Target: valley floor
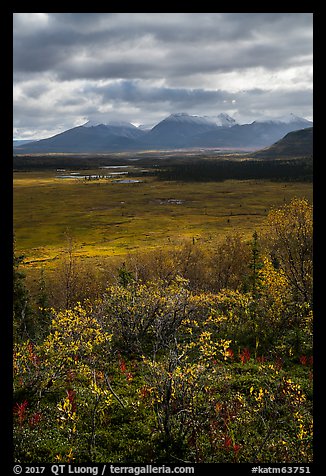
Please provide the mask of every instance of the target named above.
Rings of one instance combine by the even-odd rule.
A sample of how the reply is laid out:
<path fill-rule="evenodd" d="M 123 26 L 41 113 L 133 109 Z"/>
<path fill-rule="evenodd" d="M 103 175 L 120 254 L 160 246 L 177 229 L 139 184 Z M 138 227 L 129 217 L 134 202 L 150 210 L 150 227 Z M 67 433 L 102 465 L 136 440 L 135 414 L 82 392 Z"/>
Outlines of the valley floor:
<path fill-rule="evenodd" d="M 211 182 L 179 182 L 161 181 L 154 177 L 141 174 L 131 179 L 141 181 L 134 183 L 119 183 L 117 177 L 88 180 L 71 177 L 66 179 L 59 178 L 56 171 L 14 172 L 14 230 L 17 250 L 25 255 L 25 263 L 30 266 L 51 266 L 66 247 L 66 234 L 73 238 L 77 254 L 85 258 L 123 256 L 131 252 L 148 250 L 177 243 L 181 240 L 188 239 L 209 243 L 230 233 L 236 231 L 249 238 L 255 230 L 259 229 L 271 208 L 281 206 L 295 197 L 303 197 L 312 202 L 312 182 L 275 182 L 262 180 Z M 94 171 L 88 170 L 77 173 L 91 175 Z"/>

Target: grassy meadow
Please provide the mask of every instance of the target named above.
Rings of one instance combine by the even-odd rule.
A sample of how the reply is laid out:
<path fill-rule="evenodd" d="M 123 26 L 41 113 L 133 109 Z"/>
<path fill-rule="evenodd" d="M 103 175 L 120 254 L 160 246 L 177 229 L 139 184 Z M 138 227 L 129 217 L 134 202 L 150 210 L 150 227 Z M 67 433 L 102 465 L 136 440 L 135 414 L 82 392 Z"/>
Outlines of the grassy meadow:
<path fill-rule="evenodd" d="M 233 231 L 237 231 L 249 238 L 255 230 L 259 230 L 271 207 L 281 206 L 295 197 L 304 197 L 312 201 L 312 184 L 299 182 L 243 181 L 228 180 L 223 182 L 179 182 L 161 181 L 154 177 L 141 175 L 132 179 L 142 180 L 137 183 L 118 183 L 117 178 L 90 180 L 74 178 L 58 178 L 59 173 L 54 170 L 53 171 L 14 172 L 14 228 L 17 250 L 25 255 L 27 266 L 52 265 L 66 246 L 66 234 L 71 235 L 76 243 L 76 251 L 78 255 L 87 258 L 120 256 L 140 250 L 145 251 L 160 246 L 168 246 L 186 238 L 210 242 Z M 81 175 L 100 173 L 93 170 L 78 171 Z"/>
<path fill-rule="evenodd" d="M 156 463 L 257 463 L 310 464 L 313 460 L 313 425 L 312 182 L 257 180 L 188 181 L 169 180 L 134 166 L 127 168 L 114 165 L 99 169 L 14 171 L 14 230 L 15 234 L 13 330 L 14 334 L 13 365 L 14 375 L 13 438 L 15 463 Z"/>

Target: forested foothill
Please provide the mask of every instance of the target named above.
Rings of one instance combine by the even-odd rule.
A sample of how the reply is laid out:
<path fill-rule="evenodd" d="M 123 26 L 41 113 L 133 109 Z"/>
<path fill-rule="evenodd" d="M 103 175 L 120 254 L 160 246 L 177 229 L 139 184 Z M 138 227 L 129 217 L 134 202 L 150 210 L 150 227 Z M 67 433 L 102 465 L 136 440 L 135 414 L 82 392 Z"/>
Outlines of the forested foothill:
<path fill-rule="evenodd" d="M 277 181 L 312 181 L 313 175 L 313 163 L 311 158 L 303 158 L 293 159 L 286 160 L 276 159 L 264 160 L 222 160 L 224 159 L 210 160 L 201 159 L 180 163 L 176 162 L 165 168 L 163 170 L 159 169 L 157 173 L 159 178 L 166 180 L 199 181 L 221 181 L 233 179 L 236 180 L 258 180 L 263 179 Z"/>

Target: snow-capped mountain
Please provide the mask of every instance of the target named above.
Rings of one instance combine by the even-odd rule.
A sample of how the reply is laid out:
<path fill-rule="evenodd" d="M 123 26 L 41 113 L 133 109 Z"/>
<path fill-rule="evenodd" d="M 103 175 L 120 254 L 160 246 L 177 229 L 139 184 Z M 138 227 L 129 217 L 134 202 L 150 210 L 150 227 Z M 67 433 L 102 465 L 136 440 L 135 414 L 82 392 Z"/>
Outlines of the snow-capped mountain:
<path fill-rule="evenodd" d="M 91 120 L 80 126 L 85 129 L 88 129 L 87 133 L 90 131 L 96 135 L 103 137 L 105 141 L 109 138 L 113 138 L 124 137 L 132 139 L 137 139 L 143 135 L 143 131 L 142 131 L 131 123 L 124 121 L 114 121 L 116 120 L 107 121 L 104 123 L 92 120 Z"/>
<path fill-rule="evenodd" d="M 139 147 L 138 140 L 145 133 L 129 123 L 117 124 L 106 124 L 87 122 L 86 124 L 73 128 L 49 138 L 18 147 L 14 149 L 16 152 L 25 151 L 29 153 L 74 152 L 78 153 L 89 152 L 116 151 L 133 149 Z"/>
<path fill-rule="evenodd" d="M 137 127 L 141 130 L 144 131 L 148 131 L 152 129 L 156 124 L 157 123 L 152 123 L 150 124 L 141 124 Z"/>
<path fill-rule="evenodd" d="M 180 123 L 185 124 L 183 123 L 196 124 L 209 124 L 213 123 L 213 119 L 212 121 L 208 116 L 188 115 L 190 114 L 183 112 L 179 112 L 181 113 L 174 113 L 169 116 L 159 123 L 168 121 L 173 122 Z"/>
<path fill-rule="evenodd" d="M 194 136 L 210 131 L 217 130 L 217 126 L 214 121 L 206 117 L 191 115 L 182 112 L 172 114 L 155 125 L 142 139 L 143 142 L 157 148 L 162 147 L 176 148 L 177 147 L 185 147 Z"/>
<path fill-rule="evenodd" d="M 206 118 L 210 120 L 220 127 L 231 127 L 237 124 L 237 121 L 229 115 L 226 113 L 221 113 L 216 116 L 203 116 Z"/>
<path fill-rule="evenodd" d="M 136 127 L 132 124 L 128 122 L 124 121 L 115 121 L 115 120 L 103 122 L 94 120 L 90 120 L 81 126 L 84 127 L 95 127 L 99 126 L 114 127 L 127 127 L 134 128 Z"/>
<path fill-rule="evenodd" d="M 192 115 L 188 115 L 190 114 L 182 112 L 180 113 L 175 113 L 170 115 L 167 119 L 181 123 L 202 124 L 211 125 L 211 124 L 215 125 L 219 127 L 230 127 L 237 124 L 236 120 L 226 113 L 221 113 L 215 116 L 203 115 L 205 116 Z"/>
<path fill-rule="evenodd" d="M 261 118 L 254 121 L 256 123 L 266 123 L 285 124 L 298 123 L 303 124 L 307 124 L 307 128 L 311 126 L 312 122 L 306 119 L 300 117 L 291 113 L 289 114 L 274 118 L 266 117 Z"/>
<path fill-rule="evenodd" d="M 249 124 L 237 124 L 233 118 L 224 112 L 213 116 L 199 116 L 181 112 L 171 114 L 152 127 L 137 127 L 130 123 L 123 121 L 108 121 L 104 123 L 94 120 L 88 121 L 84 124 L 61 133 L 49 138 L 26 144 L 14 148 L 15 153 L 88 152 L 103 152 L 133 150 L 142 150 L 166 148 L 170 149 L 195 147 L 244 148 L 250 148 L 255 149 L 269 146 L 291 131 L 312 127 L 312 122 L 291 114 L 282 118 L 268 118 L 260 119 Z"/>

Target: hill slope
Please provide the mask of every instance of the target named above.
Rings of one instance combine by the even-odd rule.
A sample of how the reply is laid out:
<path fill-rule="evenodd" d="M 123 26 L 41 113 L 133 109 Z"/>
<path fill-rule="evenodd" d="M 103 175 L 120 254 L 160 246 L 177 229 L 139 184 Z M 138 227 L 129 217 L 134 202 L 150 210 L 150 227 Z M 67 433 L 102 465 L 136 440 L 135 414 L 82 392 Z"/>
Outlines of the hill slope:
<path fill-rule="evenodd" d="M 127 150 L 138 147 L 138 139 L 145 133 L 141 130 L 129 123 L 119 124 L 94 124 L 88 123 L 68 130 L 49 138 L 22 145 L 14 149 L 15 153 L 67 153 L 71 152 L 76 153 L 112 151 Z"/>
<path fill-rule="evenodd" d="M 287 133 L 284 137 L 269 147 L 258 151 L 250 155 L 255 158 L 264 158 L 268 159 L 298 157 L 312 157 L 313 153 L 313 127 L 302 129 Z"/>

